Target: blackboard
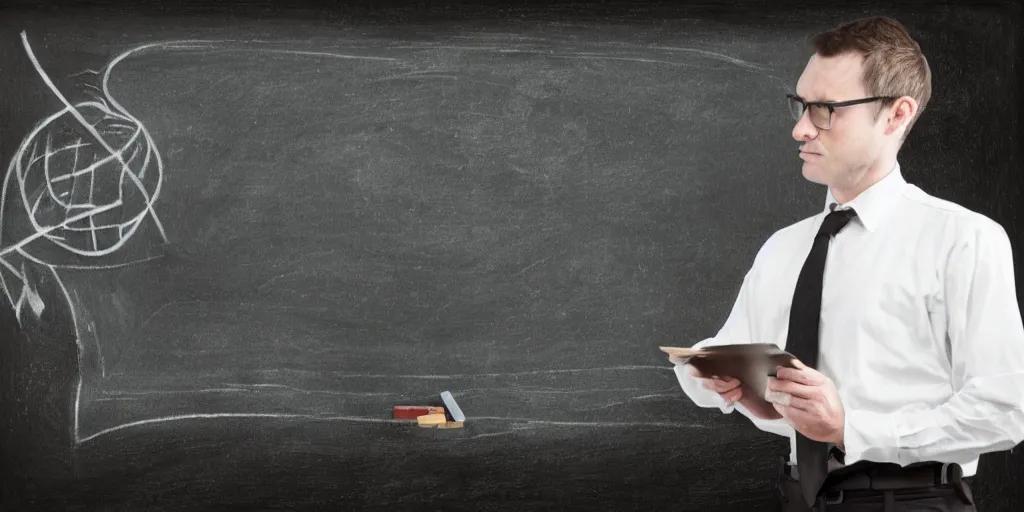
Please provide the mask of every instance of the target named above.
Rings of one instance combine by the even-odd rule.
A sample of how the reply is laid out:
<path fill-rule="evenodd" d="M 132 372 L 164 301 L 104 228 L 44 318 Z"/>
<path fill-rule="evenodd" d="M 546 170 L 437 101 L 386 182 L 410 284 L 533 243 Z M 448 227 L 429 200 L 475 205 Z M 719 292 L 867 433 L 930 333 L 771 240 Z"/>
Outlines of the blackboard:
<path fill-rule="evenodd" d="M 493 8 L 454 2 L 444 5 L 307 6 L 288 10 L 261 4 L 127 6 L 99 3 L 60 10 L 10 8 L 2 17 L 4 203 L 0 244 L 4 290 L 3 319 L 5 499 L 24 505 L 118 509 L 313 509 L 324 506 L 390 510 L 423 505 L 436 509 L 762 510 L 774 501 L 774 467 L 789 443 L 752 428 L 743 418 L 695 408 L 682 393 L 658 345 L 688 345 L 718 330 L 756 250 L 769 234 L 819 208 L 824 191 L 800 179 L 784 100 L 809 56 L 806 37 L 862 11 L 757 11 L 747 7 L 587 4 Z M 1003 221 L 1017 244 L 1009 174 L 1016 164 L 1016 115 L 991 99 L 1018 97 L 1004 56 L 1020 28 L 998 10 L 947 8 L 894 11 L 919 39 L 935 70 L 936 98 L 900 157 L 909 179 Z M 393 405 L 434 403 L 448 389 L 468 416 L 464 429 L 426 429 L 390 418 Z M 1020 458 L 1001 453 L 986 460 L 978 484 L 985 510 L 1010 510 L 1023 499 L 993 464 L 1021 472 Z"/>

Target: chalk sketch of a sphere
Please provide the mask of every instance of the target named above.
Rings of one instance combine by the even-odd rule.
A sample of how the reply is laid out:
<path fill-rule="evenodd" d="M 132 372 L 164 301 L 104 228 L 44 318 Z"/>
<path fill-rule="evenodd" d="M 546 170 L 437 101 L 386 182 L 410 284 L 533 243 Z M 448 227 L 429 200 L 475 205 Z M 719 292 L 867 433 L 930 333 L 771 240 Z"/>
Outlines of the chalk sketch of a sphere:
<path fill-rule="evenodd" d="M 152 142 L 139 123 L 110 109 L 100 102 L 85 102 L 74 106 L 77 111 L 114 152 L 109 151 L 93 135 L 83 130 L 68 108 L 52 116 L 27 139 L 13 166 L 24 208 L 34 231 L 52 243 L 82 256 L 102 256 L 118 249 L 129 239 L 145 218 L 159 190 L 162 170 Z"/>

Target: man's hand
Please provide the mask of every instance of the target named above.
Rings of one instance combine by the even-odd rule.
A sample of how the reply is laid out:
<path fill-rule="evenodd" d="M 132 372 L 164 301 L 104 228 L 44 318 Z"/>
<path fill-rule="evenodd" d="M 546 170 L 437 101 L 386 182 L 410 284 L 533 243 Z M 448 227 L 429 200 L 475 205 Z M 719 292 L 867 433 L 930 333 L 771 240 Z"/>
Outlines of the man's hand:
<path fill-rule="evenodd" d="M 738 379 L 731 377 L 705 376 L 693 366 L 686 366 L 690 372 L 705 388 L 716 392 L 730 405 L 742 399 L 743 395 L 742 383 Z"/>
<path fill-rule="evenodd" d="M 782 416 L 774 409 L 772 404 L 757 396 L 746 396 L 750 393 L 744 393 L 744 387 L 739 379 L 732 377 L 721 377 L 710 375 L 704 375 L 694 367 L 671 355 L 669 359 L 672 363 L 685 366 L 691 375 L 701 383 L 705 388 L 717 392 L 727 404 L 731 405 L 738 402 L 757 417 L 768 420 L 781 418 Z"/>
<path fill-rule="evenodd" d="M 797 368 L 778 367 L 776 379 L 769 378 L 765 395 L 765 399 L 773 403 L 776 410 L 792 424 L 794 428 L 805 436 L 816 441 L 832 443 L 843 448 L 845 415 L 843 406 L 833 381 L 818 371 L 807 366 L 800 361 L 796 361 Z"/>

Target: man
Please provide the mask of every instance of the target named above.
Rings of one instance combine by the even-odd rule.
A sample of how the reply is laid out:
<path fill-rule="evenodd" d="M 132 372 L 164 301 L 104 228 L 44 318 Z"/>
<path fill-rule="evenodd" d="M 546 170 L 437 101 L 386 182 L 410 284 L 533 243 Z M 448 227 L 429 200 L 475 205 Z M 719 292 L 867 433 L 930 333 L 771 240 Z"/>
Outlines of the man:
<path fill-rule="evenodd" d="M 791 453 L 779 470 L 783 510 L 975 510 L 968 482 L 959 478 L 974 476 L 981 453 L 1010 449 L 1024 440 L 1024 331 L 1016 296 L 1010 241 L 1002 227 L 986 217 L 930 195 L 904 180 L 896 157 L 902 143 L 930 99 L 931 77 L 927 61 L 902 25 L 890 18 L 876 17 L 850 22 L 812 38 L 814 50 L 789 100 L 797 123 L 793 129 L 805 178 L 828 187 L 824 211 L 773 233 L 761 247 L 744 279 L 730 315 L 716 336 L 697 343 L 695 347 L 754 342 L 775 344 L 798 356 L 797 369 L 779 368 L 763 396 L 755 396 L 734 377 L 701 375 L 691 366 L 672 358 L 682 388 L 698 406 L 740 411 L 760 429 L 791 438 Z"/>

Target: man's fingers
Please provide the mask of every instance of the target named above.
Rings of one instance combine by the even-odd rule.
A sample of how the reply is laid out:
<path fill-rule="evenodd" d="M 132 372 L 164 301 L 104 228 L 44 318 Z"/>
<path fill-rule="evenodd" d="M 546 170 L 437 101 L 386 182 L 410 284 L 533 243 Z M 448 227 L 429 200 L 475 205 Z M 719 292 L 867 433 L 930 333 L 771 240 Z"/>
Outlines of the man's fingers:
<path fill-rule="evenodd" d="M 743 394 L 742 388 L 738 387 L 732 390 L 721 394 L 722 397 L 730 404 L 734 403 L 741 399 Z"/>
<path fill-rule="evenodd" d="M 815 399 L 821 395 L 821 388 L 817 385 L 806 385 L 792 381 L 776 379 L 770 379 L 766 388 L 769 391 L 778 392 L 806 399 Z"/>
<path fill-rule="evenodd" d="M 766 401 L 783 406 L 789 406 L 792 400 L 793 400 L 793 396 L 787 393 L 778 391 L 766 390 L 764 397 Z"/>
<path fill-rule="evenodd" d="M 791 409 L 798 410 L 805 413 L 816 414 L 815 402 L 807 399 L 783 392 L 767 390 L 764 397 L 766 401 Z"/>
<path fill-rule="evenodd" d="M 785 416 L 795 425 L 809 425 L 820 421 L 819 413 L 806 410 L 791 405 L 786 407 L 781 406 L 785 411 Z"/>
<path fill-rule="evenodd" d="M 816 411 L 821 410 L 816 407 L 816 402 L 806 399 L 791 395 L 788 406 L 791 410 L 800 412 L 804 414 L 817 415 Z"/>
<path fill-rule="evenodd" d="M 739 389 L 741 384 L 738 379 L 726 377 L 727 378 L 720 378 L 716 379 L 716 384 L 721 392 L 731 391 L 735 389 Z"/>
<path fill-rule="evenodd" d="M 805 366 L 799 369 L 783 367 L 779 366 L 776 371 L 776 379 L 795 382 L 806 385 L 818 385 L 824 383 L 826 379 L 823 374 L 815 370 Z"/>
<path fill-rule="evenodd" d="M 691 364 L 687 363 L 686 366 L 688 373 L 693 377 L 699 379 L 718 380 L 730 384 L 735 384 L 739 382 L 736 378 L 727 376 L 707 375 L 704 374 L 694 366 Z"/>
<path fill-rule="evenodd" d="M 805 410 L 796 407 L 792 404 L 801 401 L 795 397 L 791 399 L 791 405 L 786 406 L 776 403 L 771 403 L 776 411 L 796 429 L 798 425 L 806 425 L 815 420 L 815 415 Z"/>
<path fill-rule="evenodd" d="M 718 378 L 698 378 L 705 388 L 720 393 L 724 393 L 740 387 L 740 383 L 737 379 L 733 379 L 729 382 Z"/>

